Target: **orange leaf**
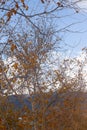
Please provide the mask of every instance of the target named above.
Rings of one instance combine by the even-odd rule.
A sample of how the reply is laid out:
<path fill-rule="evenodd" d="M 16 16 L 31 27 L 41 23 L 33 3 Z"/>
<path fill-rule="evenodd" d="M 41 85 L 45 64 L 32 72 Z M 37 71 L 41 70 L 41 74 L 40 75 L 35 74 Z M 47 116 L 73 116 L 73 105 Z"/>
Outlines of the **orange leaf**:
<path fill-rule="evenodd" d="M 0 74 L 2 72 L 2 68 L 0 66 Z"/>
<path fill-rule="evenodd" d="M 12 66 L 16 69 L 18 68 L 18 63 L 16 63 Z"/>
<path fill-rule="evenodd" d="M 22 3 L 24 3 L 24 0 L 21 0 Z"/>
<path fill-rule="evenodd" d="M 11 51 L 13 51 L 17 48 L 15 44 L 12 44 L 11 47 Z"/>
<path fill-rule="evenodd" d="M 15 4 L 17 5 L 15 5 L 17 9 L 19 8 L 18 3 Z"/>

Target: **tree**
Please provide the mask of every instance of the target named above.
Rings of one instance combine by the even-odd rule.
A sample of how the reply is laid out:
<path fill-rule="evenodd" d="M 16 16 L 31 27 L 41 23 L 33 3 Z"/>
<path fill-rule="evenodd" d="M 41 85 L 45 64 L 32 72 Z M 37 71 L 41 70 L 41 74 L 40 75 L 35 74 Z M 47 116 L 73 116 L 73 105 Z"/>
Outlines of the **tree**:
<path fill-rule="evenodd" d="M 4 120 L 7 122 L 7 125 L 9 129 L 15 127 L 15 129 L 19 129 L 21 126 L 21 129 L 26 129 L 30 128 L 35 130 L 40 129 L 44 130 L 46 129 L 48 130 L 53 129 L 51 130 L 58 129 L 62 129 L 66 130 L 67 129 L 71 130 L 76 129 L 82 129 L 84 126 L 84 130 L 86 129 L 86 125 L 85 125 L 83 120 L 87 119 L 83 116 L 84 110 L 82 109 L 84 97 L 83 86 L 85 87 L 86 86 L 85 82 L 82 77 L 82 69 L 83 63 L 81 67 L 80 61 L 78 64 L 78 61 L 80 60 L 71 59 L 71 61 L 67 59 L 62 62 L 59 69 L 53 70 L 53 73 L 50 73 L 48 74 L 49 71 L 47 69 L 47 73 L 50 77 L 50 80 L 49 77 L 45 83 L 46 79 L 44 76 L 42 81 L 41 78 L 42 73 L 41 73 L 37 73 L 35 74 L 39 74 L 38 80 L 36 79 L 36 75 L 32 73 L 34 68 L 35 72 L 39 72 L 37 71 L 35 71 L 35 68 L 37 69 L 36 70 L 39 69 L 39 68 L 35 66 L 37 65 L 37 62 L 36 61 L 34 65 L 30 66 L 28 62 L 23 62 L 24 65 L 22 67 L 22 62 L 19 64 L 20 67 L 17 66 L 17 68 L 14 66 L 16 64 L 14 63 L 13 62 L 13 67 L 16 69 L 19 69 L 18 74 L 18 76 L 25 78 L 25 76 L 26 72 L 29 72 L 29 76 L 27 76 L 27 80 L 23 80 L 22 84 L 25 85 L 22 87 L 29 89 L 29 93 L 30 97 L 29 96 L 28 101 L 31 102 L 32 110 L 33 111 L 29 110 L 26 105 L 19 111 L 21 113 L 17 114 L 17 115 L 15 123 L 18 122 L 17 124 L 13 124 L 10 119 L 10 115 L 12 117 L 16 112 L 11 106 L 10 108 L 8 107 L 9 119 L 6 116 Z M 78 66 L 79 64 L 78 73 L 76 70 L 76 75 L 75 74 L 73 78 L 72 76 L 67 74 L 69 68 L 67 67 L 71 65 L 71 69 L 70 72 L 74 73 L 75 71 L 72 69 L 76 69 L 75 68 L 74 66 L 72 68 L 72 63 L 73 65 Z M 21 61 L 21 57 L 19 57 L 16 51 L 16 57 L 20 59 L 19 62 Z M 22 54 L 22 61 L 25 59 L 25 52 L 23 56 Z M 45 77 L 46 75 L 46 70 L 44 69 L 43 73 Z M 48 91 L 48 88 L 51 86 L 53 88 Z M 56 85 L 59 85 L 59 87 L 55 89 Z M 22 72 L 24 73 L 19 73 L 23 70 L 26 70 Z M 18 100 L 22 102 L 21 99 L 18 98 Z M 37 82 L 38 83 L 37 81 L 39 81 L 39 86 L 38 86 Z M 18 120 L 20 116 L 21 120 L 18 121 Z M 13 76 L 12 81 L 15 77 L 15 74 L 14 77 Z M 26 43 L 24 47 L 25 49 L 26 47 Z M 30 74 L 30 70 L 32 69 L 31 73 Z M 11 112 L 9 113 L 10 109 L 11 108 Z M 66 64 L 70 64 L 68 65 L 66 67 Z M 28 67 L 24 67 L 27 65 L 28 65 Z M 82 80 L 83 82 L 83 84 L 81 84 Z M 21 84 L 19 88 L 21 89 Z M 18 89 L 16 90 L 15 88 L 15 91 L 18 91 Z M 21 66 L 21 71 L 20 72 L 20 68 Z M 37 52 L 41 50 L 39 48 L 39 50 Z M 85 65 L 85 61 L 84 59 L 84 63 Z M 41 67 L 40 70 L 40 72 L 41 72 Z M 29 88 L 33 87 L 32 88 L 32 89 Z M 33 61 L 32 64 L 34 63 Z M 9 126 L 8 124 L 9 122 Z M 81 127 L 80 125 L 81 123 Z"/>
<path fill-rule="evenodd" d="M 0 24 L 1 28 L 1 35 L 0 33 L 1 41 L 1 45 L 0 43 L 1 48 L 0 53 L 4 58 L 4 63 L 2 57 L 0 59 L 0 78 L 1 88 L 3 88 L 3 92 L 1 96 L 0 111 L 0 121 L 1 119 L 0 125 L 1 129 L 11 130 L 20 129 L 27 130 L 25 129 L 40 130 L 69 130 L 82 129 L 84 126 L 84 130 L 87 128 L 83 121 L 87 119 L 83 116 L 83 112 L 81 108 L 83 104 L 82 104 L 84 92 L 83 91 L 86 83 L 83 77 L 83 64 L 77 59 L 65 59 L 59 62 L 59 67 L 57 63 L 59 60 L 59 56 L 56 62 L 52 59 L 55 59 L 49 55 L 55 50 L 55 48 L 59 49 L 59 44 L 60 40 L 59 33 L 64 30 L 65 32 L 68 27 L 75 24 L 75 23 L 70 24 L 65 26 L 66 27 L 60 28 L 55 30 L 54 24 L 49 23 L 52 22 L 54 14 L 57 16 L 57 12 L 69 7 L 69 8 L 73 7 L 75 9 L 76 2 L 71 3 L 68 1 L 63 0 L 58 2 L 41 0 L 42 11 L 38 13 L 37 9 L 32 15 L 29 11 L 32 6 L 28 7 L 27 2 L 23 0 L 19 1 L 7 1 L 3 2 L 2 0 L 1 3 L 0 10 L 4 12 L 1 13 L 1 20 Z M 28 101 L 31 105 L 31 109 L 25 104 L 22 108 L 16 109 L 14 103 L 9 103 L 8 98 L 9 96 L 14 94 L 18 98 L 17 100 L 23 103 L 21 96 L 24 96 L 25 92 L 28 94 Z M 55 63 L 56 64 L 53 69 L 51 66 Z M 77 9 L 75 13 L 78 13 Z M 76 66 L 76 72 L 74 69 Z M 79 126 L 82 122 L 81 127 Z M 87 53 L 85 49 L 85 54 Z M 53 5 L 53 8 L 50 6 Z M 56 70 L 55 66 L 57 66 Z"/>

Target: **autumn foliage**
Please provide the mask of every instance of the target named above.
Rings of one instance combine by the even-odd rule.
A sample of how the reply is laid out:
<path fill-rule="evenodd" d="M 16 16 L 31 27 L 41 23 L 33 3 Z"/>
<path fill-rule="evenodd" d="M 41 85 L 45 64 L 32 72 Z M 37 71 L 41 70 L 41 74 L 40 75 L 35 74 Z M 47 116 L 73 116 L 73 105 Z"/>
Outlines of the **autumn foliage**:
<path fill-rule="evenodd" d="M 77 77 L 71 77 L 73 76 L 68 77 L 66 73 L 67 69 L 63 67 L 63 68 L 60 65 L 60 69 L 53 70 L 52 72 L 46 71 L 47 70 L 42 71 L 41 65 L 43 65 L 44 61 L 44 57 L 46 62 L 47 54 L 47 53 L 44 46 L 39 46 L 39 43 L 35 48 L 35 49 L 33 48 L 32 47 L 33 43 L 28 45 L 29 46 L 33 49 L 29 51 L 25 44 L 22 49 L 19 53 L 16 46 L 13 50 L 11 47 L 11 52 L 14 52 L 16 56 L 15 60 L 9 65 L 12 65 L 8 67 L 8 64 L 3 66 L 0 73 L 2 73 L 3 75 L 4 80 L 1 81 L 2 85 L 2 89 L 6 91 L 5 93 L 1 94 L 0 109 L 0 129 L 3 130 L 20 130 L 18 129 L 25 130 L 33 130 L 31 129 L 38 130 L 55 130 L 53 129 L 60 130 L 60 129 L 67 130 L 78 130 L 76 129 L 82 130 L 86 130 L 87 116 L 85 116 L 86 109 L 86 105 L 87 101 L 86 100 L 87 94 L 84 90 L 85 81 L 82 78 L 82 74 L 80 70 L 81 68 L 78 69 L 78 73 Z M 16 106 L 15 103 L 8 100 L 10 96 L 10 94 L 15 96 L 19 102 Z M 67 62 L 67 64 L 70 63 L 69 60 L 64 60 L 63 65 Z M 27 101 L 27 105 L 23 100 L 26 96 Z M 19 103 L 24 104 L 23 106 L 19 107 L 18 108 Z M 79 86 L 79 81 L 81 84 L 83 80 L 83 86 Z M 46 79 L 49 74 L 50 79 L 50 80 Z M 27 91 L 27 97 L 23 92 Z M 61 85 L 57 88 L 55 86 L 59 84 Z M 9 76 L 9 71 L 13 71 L 12 72 Z M 81 63 L 77 64 L 81 67 Z M 29 103 L 31 107 L 28 106 L 28 102 Z M 38 53 L 42 53 L 39 56 Z M 66 74 L 66 78 L 64 74 L 64 72 Z M 4 71 L 6 75 L 3 74 Z M 62 69 L 63 69 L 63 73 L 62 74 Z M 38 49 L 38 51 L 35 50 L 36 49 Z M 72 61 L 73 63 L 76 61 Z M 43 80 L 43 76 L 44 74 L 44 78 Z M 8 84 L 8 88 L 6 87 Z M 19 55 L 22 54 L 22 56 Z M 2 64 L 4 64 L 3 61 Z M 16 84 L 17 86 L 14 85 Z M 48 88 L 51 87 L 50 89 Z"/>
<path fill-rule="evenodd" d="M 59 52 L 61 49 L 60 43 L 61 39 L 60 36 L 60 32 L 64 32 L 70 25 L 61 29 L 56 27 L 55 30 L 54 23 L 51 18 L 61 18 L 57 12 L 67 8 L 75 9 L 73 3 L 70 4 L 69 1 L 59 0 L 55 2 L 54 0 L 40 0 L 39 2 L 44 10 L 40 12 L 37 11 L 38 7 L 30 10 L 31 6 L 28 4 L 27 0 L 16 0 L 12 1 L 8 0 L 0 0 L 0 9 L 1 13 L 0 20 L 0 39 L 1 37 L 0 44 L 0 130 L 87 130 L 87 99 L 86 101 L 87 95 L 86 88 L 87 84 L 86 80 L 86 76 L 84 72 L 87 62 L 87 49 L 85 48 L 81 51 L 84 56 L 83 61 L 77 58 L 62 58 L 62 56 Z M 37 13 L 33 13 L 34 10 Z M 53 7 L 51 10 L 51 6 Z M 78 11 L 75 12 L 78 13 Z"/>

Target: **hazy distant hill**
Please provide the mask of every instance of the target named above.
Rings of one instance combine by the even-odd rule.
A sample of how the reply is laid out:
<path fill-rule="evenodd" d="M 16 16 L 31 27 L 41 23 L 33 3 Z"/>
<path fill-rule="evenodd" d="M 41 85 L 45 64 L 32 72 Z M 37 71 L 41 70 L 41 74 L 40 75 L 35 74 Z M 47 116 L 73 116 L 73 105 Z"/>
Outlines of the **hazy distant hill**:
<path fill-rule="evenodd" d="M 61 103 L 59 104 L 63 105 L 63 101 L 66 99 L 71 99 L 72 101 L 72 98 L 76 98 L 80 99 L 78 98 L 82 99 L 80 103 L 81 103 L 82 108 L 86 113 L 87 105 L 87 93 L 84 93 L 80 92 L 82 93 L 77 92 L 73 92 L 69 93 L 68 92 L 63 94 L 59 94 L 59 96 L 56 92 L 54 93 L 53 94 L 50 98 L 51 99 L 48 99 L 50 105 L 51 102 L 51 105 L 56 105 L 57 103 Z M 9 96 L 7 97 L 7 101 L 12 104 L 14 104 L 14 106 L 16 109 L 20 109 L 24 107 L 25 106 L 31 110 L 32 110 L 32 105 L 30 99 L 31 98 L 27 95 L 16 95 L 18 96 L 14 95 Z M 35 96 L 31 97 L 33 98 L 34 97 L 35 99 Z M 40 94 L 39 97 L 40 99 Z"/>
<path fill-rule="evenodd" d="M 31 104 L 31 102 L 29 100 L 29 96 L 25 95 L 12 95 L 7 97 L 7 101 L 12 104 L 13 104 L 16 109 L 20 109 L 24 107 L 25 106 L 29 108 L 30 109 L 32 109 Z"/>

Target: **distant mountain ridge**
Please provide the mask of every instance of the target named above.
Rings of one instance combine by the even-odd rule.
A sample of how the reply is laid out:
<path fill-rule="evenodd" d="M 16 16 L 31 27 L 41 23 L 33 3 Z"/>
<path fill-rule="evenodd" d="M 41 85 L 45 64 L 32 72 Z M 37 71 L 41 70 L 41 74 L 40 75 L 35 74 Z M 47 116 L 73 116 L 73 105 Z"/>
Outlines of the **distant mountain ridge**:
<path fill-rule="evenodd" d="M 67 93 L 69 92 L 62 94 L 58 95 L 56 91 L 50 98 L 49 101 L 49 105 L 51 102 L 52 105 L 56 105 L 58 103 L 64 104 L 63 103 L 65 99 L 79 98 L 83 99 L 81 101 L 82 108 L 86 113 L 87 105 L 87 93 L 81 93 L 75 92 Z M 16 109 L 20 109 L 24 107 L 25 106 L 31 110 L 32 110 L 32 102 L 30 100 L 30 96 L 28 95 L 11 95 L 7 97 L 7 101 L 12 104 L 13 104 Z"/>

